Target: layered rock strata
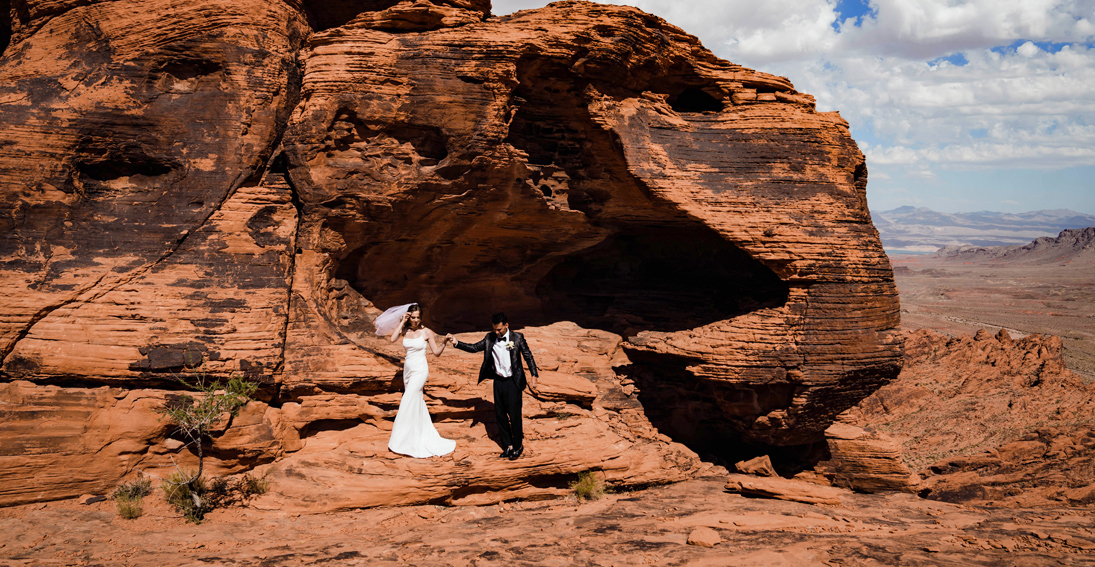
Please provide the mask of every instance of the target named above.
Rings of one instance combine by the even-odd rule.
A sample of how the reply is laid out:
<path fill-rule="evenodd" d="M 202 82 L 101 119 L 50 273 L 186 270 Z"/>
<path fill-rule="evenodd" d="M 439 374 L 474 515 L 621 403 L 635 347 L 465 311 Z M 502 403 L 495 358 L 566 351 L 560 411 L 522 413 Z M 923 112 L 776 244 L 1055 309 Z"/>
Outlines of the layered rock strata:
<path fill-rule="evenodd" d="M 262 385 L 259 397 L 212 441 L 213 471 L 266 467 L 280 488 L 267 505 L 314 510 L 427 501 L 472 503 L 555 494 L 575 472 L 595 468 L 619 484 L 635 486 L 683 479 L 701 468 L 694 450 L 716 458 L 739 441 L 785 445 L 818 442 L 834 416 L 897 375 L 901 354 L 896 289 L 866 208 L 864 160 L 838 114 L 820 112 L 786 80 L 719 60 L 683 31 L 636 9 L 569 1 L 497 19 L 483 0 L 199 3 L 131 0 L 111 2 L 18 2 L 0 64 L 0 201 L 9 213 L 0 218 L 0 279 L 8 298 L 0 315 L 5 440 L 0 453 L 5 502 L 61 497 L 107 488 L 136 468 L 165 471 L 167 426 L 152 412 L 187 373 L 244 374 Z M 382 307 L 410 301 L 423 302 L 428 325 L 474 340 L 491 312 L 504 309 L 524 331 L 545 371 L 544 386 L 527 398 L 531 455 L 517 467 L 491 460 L 489 392 L 474 383 L 475 358 L 451 352 L 433 361 L 427 396 L 439 427 L 464 447 L 448 461 L 409 462 L 385 453 L 384 442 L 398 403 L 401 349 L 373 336 L 371 321 Z M 67 484 L 60 469 L 88 460 L 87 482 Z M 312 488 L 326 483 L 348 487 L 338 499 Z M 34 427 L 42 415 L 56 416 L 58 429 Z"/>

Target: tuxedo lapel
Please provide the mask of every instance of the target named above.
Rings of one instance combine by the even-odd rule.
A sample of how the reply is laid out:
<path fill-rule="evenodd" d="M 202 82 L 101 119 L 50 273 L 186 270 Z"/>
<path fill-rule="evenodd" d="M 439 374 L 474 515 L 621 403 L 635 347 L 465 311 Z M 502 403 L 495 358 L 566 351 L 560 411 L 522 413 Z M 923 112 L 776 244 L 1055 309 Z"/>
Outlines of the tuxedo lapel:
<path fill-rule="evenodd" d="M 520 366 L 520 360 L 519 362 L 517 343 L 516 337 L 512 331 L 510 333 L 510 341 L 514 344 L 515 348 L 509 350 L 509 354 L 511 361 L 511 368 L 513 369 L 513 373 L 517 375 L 517 370 Z"/>

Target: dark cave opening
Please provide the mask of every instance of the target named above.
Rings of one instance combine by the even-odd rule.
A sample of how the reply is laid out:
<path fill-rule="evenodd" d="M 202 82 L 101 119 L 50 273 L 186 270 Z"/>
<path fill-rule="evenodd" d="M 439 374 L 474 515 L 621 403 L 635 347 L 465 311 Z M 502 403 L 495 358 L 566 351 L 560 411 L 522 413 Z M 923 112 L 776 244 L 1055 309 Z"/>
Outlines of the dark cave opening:
<path fill-rule="evenodd" d="M 679 331 L 730 318 L 759 309 L 781 305 L 787 300 L 788 288 L 773 272 L 707 227 L 697 226 L 632 226 L 615 233 L 596 246 L 564 258 L 536 284 L 536 294 L 542 301 L 542 317 L 551 320 L 569 320 L 586 327 L 600 328 L 628 336 L 644 330 Z"/>
<path fill-rule="evenodd" d="M 637 398 L 642 405 L 644 414 L 659 432 L 686 446 L 706 461 L 734 470 L 735 463 L 765 455 L 769 456 L 774 468 L 781 476 L 790 477 L 830 458 L 827 442 L 823 438 L 811 443 L 791 445 L 773 445 L 749 440 L 742 432 L 756 415 L 762 415 L 773 409 L 786 408 L 791 400 L 784 395 L 795 386 L 787 382 L 725 386 L 701 380 L 687 370 L 687 366 L 702 363 L 697 360 L 633 349 L 626 349 L 632 364 L 615 368 L 616 373 L 635 382 Z M 727 390 L 732 390 L 738 401 L 749 401 L 746 407 L 726 408 Z"/>
<path fill-rule="evenodd" d="M 186 80 L 194 78 L 213 74 L 223 70 L 222 64 L 218 62 L 198 57 L 180 57 L 180 58 L 163 62 L 158 68 L 154 70 L 154 74 L 159 73 L 166 73 L 180 80 Z"/>
<path fill-rule="evenodd" d="M 439 127 L 402 123 L 398 124 L 374 123 L 360 119 L 352 109 L 339 112 L 329 129 L 333 149 L 346 152 L 354 143 L 365 142 L 375 146 L 383 145 L 387 139 L 394 145 L 409 143 L 420 158 L 417 163 L 421 166 L 431 166 L 436 165 L 448 156 L 448 139 Z"/>
<path fill-rule="evenodd" d="M 179 165 L 172 159 L 165 156 L 155 155 L 147 145 L 139 141 L 131 140 L 119 142 L 103 135 L 92 138 L 88 137 L 80 142 L 74 152 L 74 170 L 82 179 L 103 182 L 126 177 L 142 176 L 146 178 L 158 177 L 174 171 Z"/>
<path fill-rule="evenodd" d="M 398 4 L 402 0 L 342 0 L 336 1 L 304 0 L 303 5 L 310 24 L 316 32 L 342 26 L 348 23 L 360 14 L 366 12 L 382 11 Z"/>
<path fill-rule="evenodd" d="M 502 257 L 517 257 L 512 250 L 500 250 L 488 265 L 470 266 L 462 263 L 466 257 L 458 248 L 433 250 L 429 274 L 408 266 L 409 274 L 378 279 L 375 266 L 395 267 L 418 251 L 413 240 L 396 241 L 380 246 L 363 246 L 340 261 L 334 275 L 382 308 L 413 301 L 423 302 L 426 325 L 449 332 L 482 330 L 490 313 L 504 310 L 519 327 L 547 326 L 563 320 L 629 337 L 643 331 L 675 332 L 729 319 L 760 309 L 777 307 L 786 303 L 790 289 L 775 273 L 706 226 L 682 223 L 674 225 L 630 225 L 618 229 L 598 244 L 570 254 L 540 259 L 535 265 L 503 262 Z"/>
<path fill-rule="evenodd" d="M 0 56 L 2 58 L 11 41 L 12 35 L 11 0 L 0 0 Z"/>
<path fill-rule="evenodd" d="M 79 156 L 75 163 L 75 170 L 83 177 L 97 181 L 108 181 L 125 177 L 141 176 L 148 177 L 157 177 L 172 172 L 177 165 L 170 160 L 149 155 L 139 144 L 127 144 L 121 147 L 96 151 L 100 149 L 90 149 Z"/>
<path fill-rule="evenodd" d="M 684 113 L 717 112 L 722 111 L 724 107 L 723 103 L 719 100 L 699 87 L 690 86 L 686 88 L 678 94 L 671 95 L 668 99 L 669 104 L 674 111 Z"/>

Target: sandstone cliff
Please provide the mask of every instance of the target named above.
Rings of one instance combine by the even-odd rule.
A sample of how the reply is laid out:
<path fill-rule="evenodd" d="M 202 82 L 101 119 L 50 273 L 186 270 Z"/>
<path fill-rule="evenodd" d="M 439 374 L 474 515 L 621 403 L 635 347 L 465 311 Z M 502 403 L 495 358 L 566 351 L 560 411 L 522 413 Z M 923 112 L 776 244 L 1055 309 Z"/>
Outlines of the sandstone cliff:
<path fill-rule="evenodd" d="M 164 470 L 170 427 L 152 413 L 186 372 L 242 373 L 262 384 L 261 395 L 212 442 L 215 470 L 270 469 L 277 493 L 265 505 L 305 510 L 430 501 L 475 503 L 556 493 L 581 469 L 603 470 L 612 482 L 634 486 L 685 479 L 739 443 L 814 444 L 837 415 L 894 377 L 901 365 L 897 293 L 867 209 L 865 161 L 838 114 L 815 112 L 813 100 L 786 80 L 719 60 L 682 30 L 633 8 L 568 1 L 498 19 L 484 0 L 311 1 L 15 0 L 6 21 L 0 76 L 0 276 L 6 299 L 0 312 L 1 503 L 56 498 L 109 488 L 134 469 Z M 489 390 L 474 384 L 475 358 L 451 352 L 433 360 L 426 395 L 442 434 L 456 437 L 462 449 L 447 460 L 413 461 L 387 454 L 384 446 L 398 400 L 401 350 L 372 336 L 371 319 L 384 307 L 413 300 L 424 303 L 429 326 L 473 339 L 491 311 L 506 310 L 528 338 L 545 372 L 544 386 L 526 400 L 531 454 L 516 466 L 491 459 Z"/>

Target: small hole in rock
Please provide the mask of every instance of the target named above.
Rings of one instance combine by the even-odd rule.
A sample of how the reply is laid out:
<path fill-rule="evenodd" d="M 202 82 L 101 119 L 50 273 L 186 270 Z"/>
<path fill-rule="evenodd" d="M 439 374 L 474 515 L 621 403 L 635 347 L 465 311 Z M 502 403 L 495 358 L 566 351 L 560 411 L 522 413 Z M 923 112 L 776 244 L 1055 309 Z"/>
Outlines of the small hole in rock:
<path fill-rule="evenodd" d="M 687 113 L 704 112 L 718 112 L 723 110 L 723 103 L 710 94 L 698 87 L 688 87 L 682 93 L 669 97 L 669 102 L 674 111 Z"/>

